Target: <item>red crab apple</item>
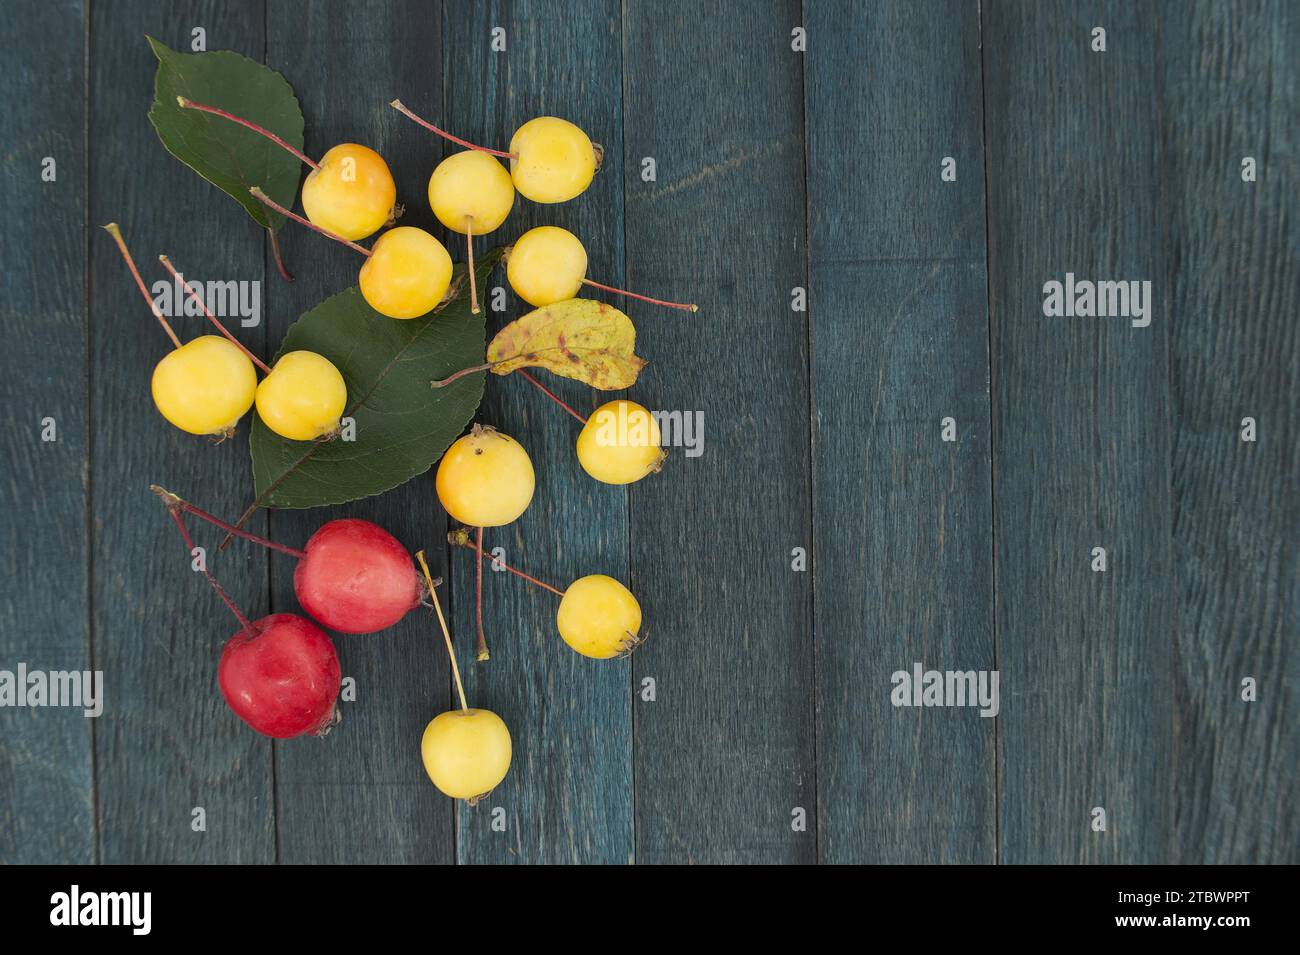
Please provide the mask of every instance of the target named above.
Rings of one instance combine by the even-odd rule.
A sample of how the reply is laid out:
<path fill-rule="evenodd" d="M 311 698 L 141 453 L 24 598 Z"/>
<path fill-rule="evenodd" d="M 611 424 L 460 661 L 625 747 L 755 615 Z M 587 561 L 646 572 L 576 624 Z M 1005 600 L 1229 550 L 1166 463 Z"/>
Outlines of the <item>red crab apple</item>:
<path fill-rule="evenodd" d="M 418 604 L 420 599 L 419 579 L 411 556 L 393 536 L 377 525 L 361 519 L 340 519 L 326 523 L 309 539 L 294 573 L 295 594 L 303 609 L 315 619 L 330 629 L 349 634 L 373 633 L 393 625 Z"/>
<path fill-rule="evenodd" d="M 286 739 L 308 734 L 322 737 L 337 721 L 336 702 L 342 678 L 338 656 L 330 638 L 312 622 L 295 614 L 274 614 L 260 619 L 236 633 L 226 644 L 219 664 L 218 683 L 229 707 L 252 729 L 271 738 Z"/>
<path fill-rule="evenodd" d="M 228 705 L 251 729 L 271 737 L 285 739 L 308 734 L 324 736 L 340 719 L 336 703 L 342 681 L 338 655 L 330 638 L 312 622 L 294 614 L 275 614 L 251 622 L 202 561 L 195 565 L 238 621 L 241 629 L 225 645 L 218 669 L 218 684 Z M 197 551 L 185 524 L 181 499 L 161 494 L 185 544 L 187 554 L 193 557 Z"/>

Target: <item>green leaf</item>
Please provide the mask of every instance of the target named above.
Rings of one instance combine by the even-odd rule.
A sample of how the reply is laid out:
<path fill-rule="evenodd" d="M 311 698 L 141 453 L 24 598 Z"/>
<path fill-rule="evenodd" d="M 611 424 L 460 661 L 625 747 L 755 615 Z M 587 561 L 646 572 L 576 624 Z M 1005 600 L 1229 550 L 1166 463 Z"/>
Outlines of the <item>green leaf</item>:
<path fill-rule="evenodd" d="M 303 169 L 301 160 L 259 134 L 225 118 L 178 106 L 178 95 L 225 110 L 268 129 L 301 151 L 303 144 L 304 120 L 294 91 L 281 74 L 230 50 L 193 54 L 178 53 L 151 37 L 146 37 L 159 61 L 155 79 L 155 98 L 148 115 L 163 144 L 171 154 L 236 199 L 261 226 L 278 231 L 285 219 L 248 194 L 251 186 L 260 186 L 270 197 L 286 207 L 293 207 Z"/>
<path fill-rule="evenodd" d="M 342 503 L 387 491 L 428 470 L 472 420 L 483 394 L 486 372 L 477 372 L 443 388 L 431 388 L 431 382 L 482 361 L 485 339 L 484 313 L 471 314 L 464 264 L 457 264 L 453 273 L 453 296 L 439 309 L 415 320 L 393 320 L 371 309 L 355 286 L 324 301 L 292 324 L 277 356 L 293 350 L 312 350 L 331 360 L 343 375 L 349 392 L 345 416 L 355 419 L 355 441 L 298 442 L 280 438 L 255 418 L 250 438 L 257 506 L 300 508 Z M 476 281 L 483 288 L 502 251 L 496 248 L 476 260 Z"/>

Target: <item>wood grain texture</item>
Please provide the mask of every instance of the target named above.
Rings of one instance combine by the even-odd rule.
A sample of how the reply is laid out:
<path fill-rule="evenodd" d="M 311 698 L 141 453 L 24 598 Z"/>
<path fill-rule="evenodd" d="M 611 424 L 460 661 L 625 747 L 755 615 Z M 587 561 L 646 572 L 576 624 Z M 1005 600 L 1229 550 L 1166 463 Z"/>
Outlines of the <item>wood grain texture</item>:
<path fill-rule="evenodd" d="M 807 862 L 816 859 L 812 641 L 809 574 L 791 571 L 791 549 L 809 546 L 809 409 L 806 323 L 790 309 L 792 288 L 807 285 L 801 56 L 790 49 L 790 33 L 802 20 L 798 3 L 771 3 L 745 9 L 704 3 L 634 3 L 624 7 L 624 34 L 628 283 L 701 308 L 694 316 L 636 308 L 640 353 L 652 361 L 632 394 L 649 409 L 704 414 L 704 454 L 690 458 L 674 447 L 662 473 L 631 488 L 633 590 L 643 606 L 649 639 L 633 656 L 635 681 L 656 680 L 657 700 L 635 703 L 637 857 L 640 862 Z M 643 157 L 656 160 L 657 180 L 642 180 Z M 794 832 L 792 813 L 803 808 L 808 829 Z"/>
<path fill-rule="evenodd" d="M 1297 78 L 1294 52 L 1300 35 L 1300 11 L 1288 3 L 1201 4 L 1165 11 L 1158 24 L 1167 175 L 1162 192 L 1168 210 L 1173 324 L 1171 339 L 1173 541 L 1176 561 L 1177 823 L 1176 859 L 1188 863 L 1297 862 L 1300 818 L 1294 798 L 1296 766 L 1300 765 L 1300 727 L 1296 719 L 1300 650 L 1297 640 L 1300 587 L 1295 528 L 1300 527 L 1300 445 L 1297 438 L 1300 275 L 1295 217 Z M 1242 701 L 1242 680 L 1250 676 L 1258 684 L 1258 702 Z M 1257 162 L 1257 181 L 1242 181 L 1242 160 L 1249 155 Z M 1240 440 L 1245 416 L 1257 421 L 1258 442 Z"/>
<path fill-rule="evenodd" d="M 375 635 L 334 635 L 344 675 L 356 681 L 356 702 L 342 702 L 344 722 L 324 740 L 302 739 L 276 743 L 276 820 L 280 862 L 292 863 L 450 862 L 453 857 L 452 804 L 429 784 L 420 756 L 420 739 L 427 721 L 449 706 L 449 676 L 437 624 L 430 611 L 416 609 L 394 627 Z M 357 142 L 379 151 L 392 169 L 404 209 L 400 224 L 430 229 L 436 224 L 426 198 L 429 148 L 425 134 L 388 106 L 390 100 L 437 101 L 441 94 L 441 7 L 417 0 L 386 0 L 382 3 L 342 4 L 321 0 L 307 4 L 274 0 L 267 9 L 267 63 L 283 72 L 299 96 L 306 121 L 306 152 L 315 159 L 340 142 Z M 345 516 L 374 521 L 395 535 L 412 552 L 425 548 L 432 574 L 445 577 L 445 519 L 435 500 L 431 478 L 419 477 L 392 492 L 338 507 L 272 511 L 269 521 L 274 536 L 299 547 L 326 521 Z M 361 256 L 291 223 L 282 234 L 282 249 L 297 280 L 289 286 L 278 279 L 268 258 L 270 339 L 277 343 L 296 317 L 344 287 L 356 284 Z M 277 611 L 300 612 L 293 590 L 294 561 L 277 554 L 272 557 L 272 606 Z"/>
<path fill-rule="evenodd" d="M 515 751 L 510 773 L 491 798 L 473 808 L 457 805 L 459 862 L 628 862 L 633 854 L 630 669 L 627 660 L 593 661 L 571 651 L 556 630 L 557 598 L 508 575 L 484 570 L 485 627 L 492 659 L 473 662 L 474 555 L 459 549 L 452 557 L 456 630 L 470 703 L 499 713 L 511 731 Z M 623 279 L 623 201 L 619 5 L 611 0 L 579 3 L 543 2 L 456 4 L 444 21 L 446 124 L 473 141 L 504 148 L 517 126 L 538 115 L 569 118 L 607 147 L 604 165 L 584 194 L 565 204 L 536 205 L 520 196 L 508 221 L 478 248 L 511 241 L 528 228 L 545 224 L 563 226 L 581 238 L 588 252 L 590 277 L 618 285 Z M 627 493 L 623 488 L 597 484 L 582 471 L 574 454 L 579 423 L 518 376 L 490 379 L 478 420 L 517 438 L 530 453 L 537 477 L 535 496 L 526 513 L 511 526 L 486 531 L 485 546 L 505 548 L 505 560 L 562 589 L 582 575 L 600 573 L 628 581 Z M 539 379 L 584 414 L 610 397 L 540 371 Z M 489 314 L 489 333 L 531 309 L 506 287 L 507 311 Z M 505 29 L 506 52 L 489 49 L 494 27 Z M 464 237 L 449 233 L 446 240 L 455 258 L 463 258 Z M 492 831 L 492 811 L 505 809 L 506 832 Z M 450 154 L 449 144 L 429 143 L 435 158 Z M 502 269 L 490 285 L 506 285 Z"/>
<path fill-rule="evenodd" d="M 0 171 L 0 200 L 12 224 L 0 239 L 6 278 L 0 285 L 0 317 L 4 323 L 3 376 L 10 419 L 0 435 L 0 455 L 6 463 L 7 479 L 0 484 L 0 571 L 5 585 L 0 607 L 0 666 L 12 672 L 21 661 L 32 670 L 87 671 L 93 667 L 88 628 L 86 540 L 86 368 L 84 314 L 85 117 L 84 78 L 85 10 L 81 2 L 34 5 L 0 30 L 0 54 L 5 62 L 3 131 L 8 147 Z M 93 721 L 76 708 L 4 709 L 0 720 L 0 863 L 94 862 L 96 849 L 93 797 Z M 55 161 L 55 181 L 42 181 L 46 157 Z M 56 441 L 41 439 L 46 419 L 53 419 Z"/>
<path fill-rule="evenodd" d="M 199 574 L 191 572 L 183 542 L 148 486 L 154 481 L 216 513 L 237 513 L 246 501 L 249 476 L 245 420 L 238 439 L 216 445 L 168 425 L 152 405 L 148 380 L 168 346 L 109 237 L 96 229 L 90 236 L 90 284 L 93 630 L 96 665 L 104 670 L 108 702 L 96 728 L 100 857 L 106 863 L 161 862 L 271 862 L 274 858 L 270 742 L 252 733 L 227 707 L 216 686 L 220 649 L 239 626 Z M 189 49 L 192 28 L 204 27 L 208 46 L 261 58 L 263 13 L 260 3 L 203 3 L 185 8 L 144 1 L 113 4 L 111 16 L 96 12 L 91 21 L 90 222 L 118 221 L 147 282 L 167 277 L 156 256 L 164 251 L 190 280 L 262 280 L 262 231 L 233 201 L 167 154 L 147 120 L 156 62 L 143 37 L 147 32 L 176 49 Z M 192 523 L 196 542 L 208 548 L 209 565 L 238 604 L 255 617 L 267 612 L 266 555 L 251 548 L 216 554 L 219 535 Z M 174 326 L 183 341 L 202 333 L 202 318 L 178 318 Z M 207 832 L 191 831 L 192 808 L 206 809 Z M 250 348 L 262 349 L 262 329 L 238 330 Z"/>
<path fill-rule="evenodd" d="M 1158 119 L 1151 8 L 1119 3 L 990 4 L 984 24 L 993 383 L 997 626 L 1002 705 L 999 727 L 1000 860 L 1004 862 L 1160 862 L 1169 860 L 1172 835 L 1172 710 L 1168 460 L 1168 337 L 1171 323 L 1161 211 Z M 1153 316 L 1148 328 L 1134 328 L 1126 318 L 1045 318 L 1043 284 L 1069 273 L 1088 280 L 1152 280 Z M 1107 52 L 1089 49 L 1093 26 L 1107 29 Z M 1108 571 L 1090 570 L 1092 548 L 1106 548 Z M 1092 807 L 1106 809 L 1107 831 L 1090 830 Z"/>
<path fill-rule="evenodd" d="M 993 647 L 988 352 L 982 116 L 977 7 L 966 3 L 809 4 L 806 85 L 811 248 L 815 600 L 817 647 L 819 851 L 824 862 L 992 862 L 994 858 L 994 722 L 973 708 L 905 709 L 891 705 L 891 673 L 913 669 L 994 670 Z M 944 156 L 956 159 L 956 182 L 940 179 Z M 955 418 L 957 442 L 941 440 L 942 420 Z"/>
<path fill-rule="evenodd" d="M 1298 862 L 1297 608 L 1300 604 L 1296 187 L 1297 7 L 1282 0 L 901 2 L 448 0 L 22 3 L 5 27 L 3 208 L 26 228 L 3 235 L 7 480 L 0 485 L 0 668 L 103 669 L 105 713 L 0 708 L 0 862 L 1087 862 Z M 331 738 L 270 744 L 231 714 L 215 686 L 219 652 L 237 625 L 196 573 L 148 483 L 158 482 L 223 516 L 240 513 L 252 494 L 246 435 L 215 447 L 162 421 L 147 382 L 167 345 L 100 224 L 118 220 L 149 282 L 164 251 L 190 278 L 263 281 L 264 325 L 235 334 L 266 356 L 300 313 L 356 280 L 357 256 L 290 223 L 281 235 L 295 284 L 277 278 L 260 229 L 233 201 L 165 153 L 147 119 L 155 66 L 145 33 L 185 51 L 200 26 L 209 50 L 234 49 L 285 73 L 303 105 L 309 154 L 348 140 L 378 148 L 393 169 L 407 224 L 431 229 L 462 260 L 464 239 L 435 223 L 425 196 L 432 165 L 453 150 L 387 107 L 393 97 L 452 130 L 497 147 L 533 115 L 565 115 L 606 145 L 605 167 L 578 200 L 544 207 L 524 200 L 480 251 L 542 223 L 569 227 L 587 244 L 591 278 L 702 305 L 694 316 L 593 293 L 630 313 L 649 366 L 629 396 L 655 410 L 705 414 L 703 457 L 674 446 L 663 473 L 624 490 L 592 482 L 574 458 L 578 425 L 517 376 L 490 380 L 479 419 L 521 439 L 537 467 L 537 495 L 521 521 L 487 535 L 510 561 L 561 587 L 590 572 L 624 579 L 642 602 L 649 640 L 629 661 L 589 662 L 557 637 L 555 597 L 486 571 L 488 663 L 473 662 L 473 556 L 448 549 L 431 475 L 351 506 L 258 514 L 250 528 L 297 546 L 333 516 L 374 519 L 441 573 L 471 702 L 502 714 L 514 735 L 514 764 L 503 786 L 474 810 L 439 795 L 420 766 L 419 736 L 430 717 L 454 705 L 436 621 L 422 609 L 385 634 L 335 638 L 358 697 Z M 297 610 L 290 563 L 190 522 L 216 573 L 249 614 Z M 891 674 L 911 666 L 1001 670 L 1001 714 L 986 721 L 969 709 L 897 710 L 888 704 Z M 1043 316 L 1043 282 L 1077 278 L 1152 281 L 1153 322 Z M 547 384 L 584 413 L 612 396 L 543 375 Z M 527 310 L 496 274 L 506 307 L 488 315 L 490 331 Z M 200 318 L 176 319 L 183 339 L 206 332 Z M 790 309 L 795 286 L 811 290 L 809 313 Z M 791 569 L 795 547 L 812 552 L 812 572 Z M 39 441 L 43 417 L 57 420 L 58 442 Z M 790 50 L 795 26 L 808 28 L 808 52 Z M 1092 807 L 1107 809 L 1107 831 L 1089 830 Z M 57 182 L 40 181 L 43 157 L 58 160 Z M 1257 182 L 1241 181 L 1242 157 L 1257 159 Z M 1107 548 L 1107 572 L 1089 569 L 1095 546 Z M 957 182 L 940 179 L 942 157 L 956 158 Z M 1257 442 L 1239 439 L 1245 416 L 1257 420 Z M 1256 679 L 1258 702 L 1241 701 L 1243 678 Z M 1089 49 L 1097 26 L 1107 29 L 1107 52 Z M 950 415 L 959 441 L 939 440 Z"/>

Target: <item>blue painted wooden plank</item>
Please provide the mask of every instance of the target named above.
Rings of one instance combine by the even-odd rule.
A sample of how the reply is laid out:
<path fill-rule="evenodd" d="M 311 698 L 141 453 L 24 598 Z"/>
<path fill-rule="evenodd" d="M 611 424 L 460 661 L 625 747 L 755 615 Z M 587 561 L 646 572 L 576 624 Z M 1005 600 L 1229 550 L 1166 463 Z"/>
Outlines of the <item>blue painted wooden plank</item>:
<path fill-rule="evenodd" d="M 655 680 L 656 700 L 636 702 L 637 859 L 646 862 L 806 862 L 816 859 L 813 676 L 809 574 L 792 571 L 792 548 L 810 546 L 808 353 L 804 316 L 791 311 L 791 289 L 807 283 L 802 55 L 791 50 L 791 31 L 802 22 L 799 3 L 781 2 L 744 9 L 716 4 L 636 3 L 624 8 L 625 140 L 628 282 L 638 289 L 701 305 L 696 316 L 631 306 L 638 328 L 638 351 L 651 361 L 631 395 L 652 410 L 704 415 L 703 454 L 695 458 L 674 447 L 662 473 L 635 486 L 631 492 L 632 589 L 641 596 L 649 639 L 633 656 L 634 686 Z M 642 178 L 653 158 L 655 179 Z"/>
<path fill-rule="evenodd" d="M 510 728 L 515 752 L 511 772 L 490 799 L 473 808 L 458 803 L 457 848 L 459 862 L 628 862 L 633 856 L 630 669 L 627 660 L 595 661 L 578 656 L 561 641 L 555 625 L 557 598 L 504 573 L 485 572 L 485 627 L 492 658 L 474 663 L 474 557 L 463 549 L 452 555 L 456 634 L 471 704 L 498 712 Z M 580 3 L 531 2 L 450 7 L 444 20 L 445 124 L 472 141 L 504 148 L 517 126 L 538 115 L 558 115 L 576 123 L 607 148 L 604 166 L 582 196 L 561 205 L 536 205 L 519 196 L 509 220 L 477 248 L 507 243 L 535 225 L 559 225 L 579 235 L 589 253 L 589 275 L 616 284 L 623 279 L 623 202 L 619 4 L 603 0 Z M 487 532 L 486 546 L 504 548 L 506 560 L 561 588 L 584 574 L 603 573 L 628 581 L 627 495 L 625 489 L 597 484 L 580 469 L 574 451 L 579 424 L 520 377 L 490 379 L 478 419 L 518 439 L 531 455 L 537 477 L 536 494 L 528 510 L 516 524 Z M 584 414 L 605 399 L 582 385 L 538 372 L 548 386 Z M 506 311 L 489 314 L 489 333 L 531 309 L 506 287 Z M 464 236 L 445 234 L 455 258 L 464 257 Z M 433 162 L 454 150 L 449 144 L 428 142 Z M 505 832 L 492 829 L 495 808 L 504 809 Z M 506 50 L 494 53 L 490 46 L 497 27 Z M 500 271 L 491 285 L 506 285 Z"/>
<path fill-rule="evenodd" d="M 1295 440 L 1300 346 L 1295 313 L 1300 297 L 1300 260 L 1297 256 L 1295 179 L 1297 80 L 1294 48 L 1300 17 L 1294 3 L 1200 3 L 1163 8 L 1157 27 L 1161 44 L 1163 123 L 1170 256 L 1172 469 L 1174 559 L 1176 563 L 1177 860 L 1188 863 L 1295 863 L 1300 857 L 1300 813 L 1293 798 L 1300 761 L 1300 726 L 1295 719 L 1300 662 L 1297 622 L 1300 588 L 1295 530 L 1300 524 L 1300 452 Z M 1257 441 L 1242 441 L 1242 421 L 1249 416 L 1257 423 Z M 1257 683 L 1257 702 L 1242 700 L 1246 677 Z M 1243 160 L 1255 161 L 1255 182 L 1243 181 Z"/>
<path fill-rule="evenodd" d="M 95 663 L 104 670 L 108 701 L 96 728 L 99 830 L 102 862 L 268 862 L 274 859 L 271 746 L 237 719 L 220 697 L 215 675 L 222 645 L 239 627 L 199 575 L 191 572 L 182 542 L 148 485 L 154 481 L 219 513 L 238 514 L 250 495 L 245 420 L 236 439 L 217 446 L 167 425 L 151 404 L 149 377 L 168 346 L 109 238 L 96 229 L 89 235 L 89 326 L 91 349 L 92 602 Z M 156 61 L 143 37 L 150 33 L 176 49 L 189 49 L 193 30 L 202 27 L 208 49 L 232 49 L 260 60 L 263 48 L 263 11 L 260 3 L 200 3 L 181 9 L 163 2 L 129 2 L 96 12 L 91 21 L 91 224 L 118 221 L 148 281 L 166 277 L 155 256 L 164 251 L 191 280 L 262 281 L 263 232 L 234 202 L 166 153 L 147 119 Z M 217 535 L 194 528 L 196 540 L 209 546 L 210 565 L 237 602 L 253 616 L 267 612 L 266 555 L 251 548 L 216 554 Z M 179 319 L 175 326 L 184 341 L 203 332 L 202 318 Z M 262 329 L 244 330 L 234 329 L 252 349 L 264 348 Z M 193 831 L 193 812 L 199 806 L 206 812 L 206 831 Z M 250 529 L 264 531 L 259 517 Z"/>
<path fill-rule="evenodd" d="M 899 708 L 891 704 L 895 671 L 993 671 L 989 381 L 982 115 L 978 7 L 954 1 L 937 5 L 826 3 L 808 5 L 806 67 L 811 267 L 812 376 L 816 407 L 813 435 L 818 722 L 817 750 L 820 858 L 829 862 L 993 862 L 995 850 L 994 719 L 980 717 L 978 708 Z M 943 178 L 945 157 L 954 160 L 955 182 Z M 952 441 L 942 435 L 947 418 L 952 418 Z"/>
<path fill-rule="evenodd" d="M 356 701 L 342 703 L 344 720 L 325 740 L 296 740 L 276 743 L 276 819 L 280 861 L 288 863 L 332 863 L 451 862 L 453 855 L 452 806 L 429 782 L 420 757 L 419 739 L 428 720 L 448 706 L 449 675 L 435 620 L 421 608 L 389 630 L 368 636 L 334 635 L 344 675 L 355 681 Z M 440 97 L 440 5 L 414 0 L 350 4 L 277 2 L 268 5 L 267 61 L 294 85 L 306 118 L 306 152 L 316 158 L 339 142 L 357 142 L 378 150 L 392 169 L 405 210 L 400 224 L 430 229 L 435 222 L 426 199 L 428 142 L 424 134 L 387 105 L 395 96 L 420 101 Z M 445 525 L 427 478 L 419 478 L 386 494 L 339 507 L 272 511 L 269 520 L 274 536 L 300 547 L 319 526 L 338 516 L 373 520 L 392 533 L 413 552 L 425 548 L 434 576 L 445 575 Z M 297 279 L 291 286 L 275 281 L 268 296 L 271 340 L 276 343 L 296 317 L 335 292 L 356 284 L 361 258 L 353 252 L 291 223 L 282 234 L 282 248 Z M 293 592 L 293 559 L 272 556 L 272 607 L 301 613 Z"/>
<path fill-rule="evenodd" d="M 85 508 L 87 491 L 85 391 L 84 234 L 86 165 L 84 76 L 85 12 L 83 3 L 26 4 L 21 14 L 12 13 L 0 38 L 4 71 L 5 133 L 10 145 L 0 172 L 0 202 L 14 225 L 0 239 L 6 279 L 0 285 L 0 309 L 5 317 L 4 380 L 21 386 L 6 395 L 12 421 L 0 440 L 8 478 L 0 487 L 0 567 L 6 594 L 0 606 L 0 667 L 13 675 L 20 663 L 35 671 L 89 671 L 93 666 L 88 627 Z M 0 862 L 94 862 L 93 723 L 80 708 L 17 709 L 4 707 L 0 719 Z"/>
<path fill-rule="evenodd" d="M 1002 677 L 1002 714 L 999 719 L 1000 860 L 1004 862 L 1168 862 L 1172 839 L 1172 706 L 1168 454 L 1168 345 L 1172 316 L 1160 215 L 1159 115 L 1152 8 L 1145 4 L 1052 2 L 989 5 L 984 21 L 991 309 L 998 662 Z M 1044 284 L 1079 280 L 1151 282 L 1150 325 L 1140 328 L 1127 317 L 1046 317 Z M 1093 30 L 1106 30 L 1106 52 L 1093 52 Z M 1106 830 L 1093 830 L 1095 808 L 1106 811 Z M 1106 550 L 1106 571 L 1093 571 L 1098 546 Z"/>

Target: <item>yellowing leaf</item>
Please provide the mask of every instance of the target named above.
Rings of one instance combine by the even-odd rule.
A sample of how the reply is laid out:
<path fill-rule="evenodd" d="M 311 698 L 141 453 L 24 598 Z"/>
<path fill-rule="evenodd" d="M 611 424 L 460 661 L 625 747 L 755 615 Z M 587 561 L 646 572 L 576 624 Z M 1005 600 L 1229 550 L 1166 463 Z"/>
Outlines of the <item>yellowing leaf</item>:
<path fill-rule="evenodd" d="M 619 390 L 633 386 L 646 361 L 634 354 L 635 326 L 627 315 L 606 303 L 582 299 L 572 299 L 536 309 L 502 328 L 489 345 L 485 356 L 492 372 L 502 376 L 523 367 L 540 367 L 560 376 L 581 381 L 599 390 Z"/>

